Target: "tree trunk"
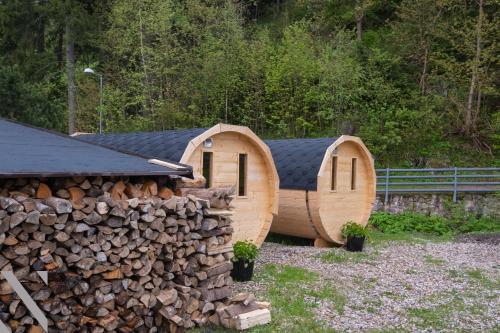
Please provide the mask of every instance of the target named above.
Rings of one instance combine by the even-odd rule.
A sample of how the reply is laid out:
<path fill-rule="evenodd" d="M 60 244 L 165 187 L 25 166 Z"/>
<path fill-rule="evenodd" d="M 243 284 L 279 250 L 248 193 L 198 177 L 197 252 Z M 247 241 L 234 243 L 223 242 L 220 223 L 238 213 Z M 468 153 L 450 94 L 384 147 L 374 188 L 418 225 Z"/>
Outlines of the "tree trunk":
<path fill-rule="evenodd" d="M 355 10 L 356 30 L 357 39 L 361 41 L 362 37 L 362 33 L 363 27 L 362 28 L 363 23 L 364 11 L 363 4 L 360 2 L 363 0 L 358 0 L 357 2 L 356 0 Z"/>
<path fill-rule="evenodd" d="M 225 89 L 225 123 L 228 123 L 228 97 L 227 86 Z"/>
<path fill-rule="evenodd" d="M 428 53 L 429 49 L 427 43 L 424 50 L 423 68 L 422 71 L 419 86 L 420 84 L 421 95 L 424 95 L 426 90 L 426 77 L 427 73 L 428 57 Z"/>
<path fill-rule="evenodd" d="M 139 10 L 139 17 L 140 25 L 139 29 L 140 37 L 140 47 L 141 59 L 141 63 L 143 67 L 145 84 L 148 97 L 149 97 L 149 106 L 151 115 L 152 117 L 154 113 L 153 111 L 154 107 L 153 98 L 151 91 L 151 86 L 149 77 L 147 69 L 145 52 L 144 51 L 144 43 L 143 28 L 141 10 Z"/>
<path fill-rule="evenodd" d="M 472 131 L 473 125 L 473 105 L 474 95 L 478 79 L 478 71 L 481 53 L 481 32 L 483 16 L 484 16 L 483 9 L 483 0 L 479 0 L 479 12 L 478 21 L 476 27 L 476 50 L 473 65 L 470 85 L 467 103 L 467 106 L 465 118 L 465 131 L 466 135 L 470 135 Z"/>
<path fill-rule="evenodd" d="M 356 29 L 357 39 L 361 41 L 362 39 L 362 22 L 363 16 L 361 16 L 356 18 Z"/>
<path fill-rule="evenodd" d="M 38 23 L 37 24 L 35 37 L 35 41 L 36 49 L 38 53 L 43 53 L 45 50 L 45 21 L 43 17 L 38 15 L 37 19 Z"/>
<path fill-rule="evenodd" d="M 76 104 L 75 87 L 74 72 L 75 60 L 74 43 L 73 34 L 70 23 L 70 17 L 68 13 L 66 15 L 66 24 L 65 28 L 66 42 L 66 64 L 68 97 L 68 132 L 70 135 L 74 133 L 76 129 L 75 123 L 76 113 Z"/>

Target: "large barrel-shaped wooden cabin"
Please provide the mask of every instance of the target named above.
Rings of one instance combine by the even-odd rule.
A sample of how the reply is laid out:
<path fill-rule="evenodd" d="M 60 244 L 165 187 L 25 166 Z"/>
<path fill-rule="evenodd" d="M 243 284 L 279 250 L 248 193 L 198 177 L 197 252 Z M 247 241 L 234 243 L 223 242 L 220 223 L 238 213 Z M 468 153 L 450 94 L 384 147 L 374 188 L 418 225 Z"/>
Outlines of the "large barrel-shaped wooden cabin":
<path fill-rule="evenodd" d="M 269 147 L 247 127 L 223 124 L 219 124 L 211 128 L 201 128 L 147 132 L 112 134 L 103 134 L 79 135 L 79 139 L 125 152 L 137 154 L 148 158 L 178 162 L 192 166 L 194 176 L 205 176 L 208 187 L 236 186 L 235 198 L 232 202 L 234 227 L 233 240 L 249 240 L 259 245 L 263 242 L 269 231 L 273 218 L 278 209 L 279 179 Z"/>
<path fill-rule="evenodd" d="M 305 238 L 314 239 L 317 246 L 323 246 L 332 243 L 343 243 L 341 227 L 350 220 L 365 226 L 369 218 L 375 198 L 376 190 L 376 176 L 372 156 L 360 138 L 344 135 L 338 138 L 298 139 L 270 140 L 266 141 L 271 150 L 280 178 L 280 201 L 278 215 L 273 221 L 271 232 Z"/>

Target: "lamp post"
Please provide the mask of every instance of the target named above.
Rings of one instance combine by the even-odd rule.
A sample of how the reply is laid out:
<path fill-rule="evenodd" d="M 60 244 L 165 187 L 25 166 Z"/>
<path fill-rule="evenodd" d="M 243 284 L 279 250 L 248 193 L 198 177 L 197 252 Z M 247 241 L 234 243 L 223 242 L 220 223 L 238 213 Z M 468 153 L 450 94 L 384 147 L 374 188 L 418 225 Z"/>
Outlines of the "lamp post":
<path fill-rule="evenodd" d="M 103 75 L 96 72 L 93 69 L 89 68 L 84 68 L 84 73 L 88 75 L 97 75 L 99 78 L 99 86 L 100 98 L 99 117 L 99 133 L 102 134 L 102 117 L 103 97 Z"/>

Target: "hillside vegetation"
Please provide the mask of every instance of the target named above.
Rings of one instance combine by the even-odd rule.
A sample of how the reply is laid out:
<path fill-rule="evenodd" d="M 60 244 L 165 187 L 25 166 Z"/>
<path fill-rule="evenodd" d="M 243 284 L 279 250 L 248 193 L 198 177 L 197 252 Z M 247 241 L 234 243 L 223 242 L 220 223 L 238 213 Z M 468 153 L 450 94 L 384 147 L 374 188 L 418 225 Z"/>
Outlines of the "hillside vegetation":
<path fill-rule="evenodd" d="M 0 116 L 66 132 L 96 132 L 98 128 L 99 86 L 97 77 L 85 75 L 82 69 L 91 67 L 104 76 L 104 128 L 105 132 L 151 130 L 213 125 L 221 121 L 249 126 L 262 137 L 311 137 L 350 134 L 361 136 L 375 156 L 379 166 L 461 166 L 499 165 L 498 148 L 500 144 L 499 79 L 499 52 L 500 20 L 498 0 L 244 0 L 140 0 L 10 0 L 0 2 Z"/>

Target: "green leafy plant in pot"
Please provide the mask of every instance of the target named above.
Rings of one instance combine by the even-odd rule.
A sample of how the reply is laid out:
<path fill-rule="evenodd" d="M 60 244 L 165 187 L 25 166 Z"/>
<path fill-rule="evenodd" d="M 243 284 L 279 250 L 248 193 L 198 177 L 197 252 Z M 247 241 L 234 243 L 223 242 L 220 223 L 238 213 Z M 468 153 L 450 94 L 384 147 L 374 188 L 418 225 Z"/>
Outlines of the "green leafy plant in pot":
<path fill-rule="evenodd" d="M 368 234 L 367 228 L 349 220 L 342 228 L 341 233 L 342 231 L 342 235 L 346 240 L 346 250 L 354 252 L 361 252 L 363 249 L 364 242 Z"/>
<path fill-rule="evenodd" d="M 236 281 L 249 281 L 252 279 L 254 266 L 254 262 L 258 255 L 258 250 L 257 246 L 249 241 L 237 241 L 233 246 L 234 257 L 233 260 L 233 269 L 231 273 L 232 278 Z"/>

